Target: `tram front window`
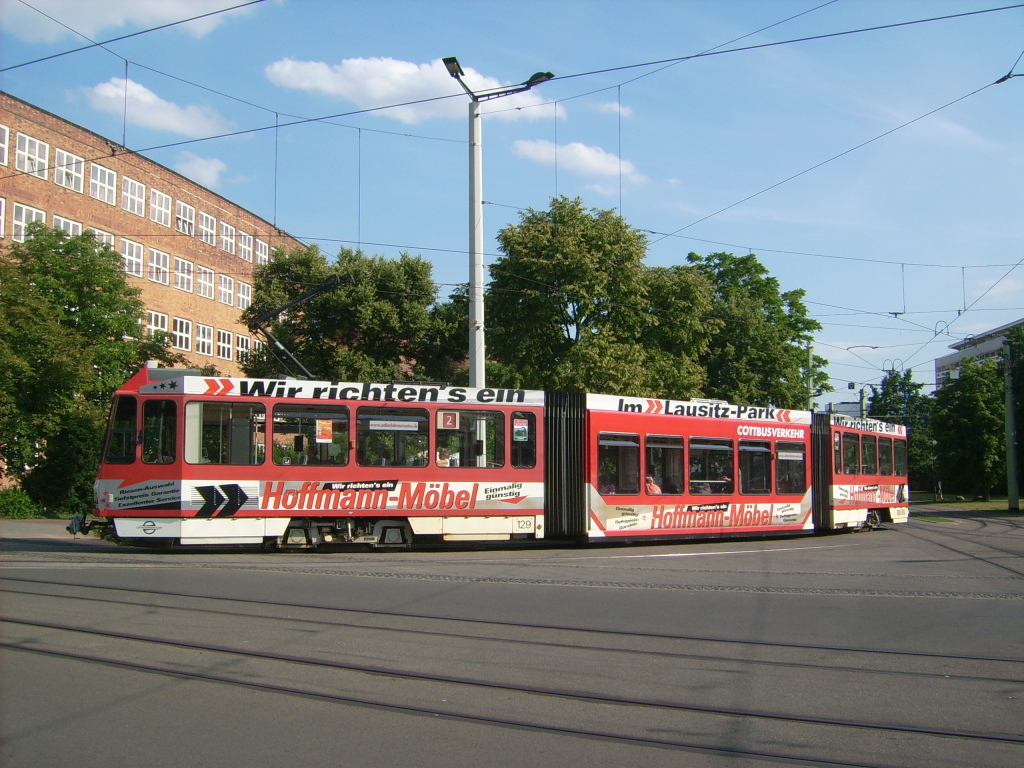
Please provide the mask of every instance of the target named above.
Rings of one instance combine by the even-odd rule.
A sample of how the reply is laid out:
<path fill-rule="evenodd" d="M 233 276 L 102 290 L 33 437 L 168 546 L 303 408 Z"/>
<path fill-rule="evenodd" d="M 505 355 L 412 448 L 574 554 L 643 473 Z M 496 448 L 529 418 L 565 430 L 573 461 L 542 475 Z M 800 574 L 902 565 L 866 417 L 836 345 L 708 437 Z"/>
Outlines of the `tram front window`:
<path fill-rule="evenodd" d="M 174 401 L 164 400 L 146 400 L 143 406 L 142 458 L 145 463 L 154 464 L 168 464 L 175 462 L 176 452 L 177 405 Z"/>
<path fill-rule="evenodd" d="M 130 395 L 116 396 L 112 412 L 110 430 L 104 459 L 106 463 L 131 463 L 135 461 L 136 436 L 137 432 L 137 401 L 135 397 Z"/>

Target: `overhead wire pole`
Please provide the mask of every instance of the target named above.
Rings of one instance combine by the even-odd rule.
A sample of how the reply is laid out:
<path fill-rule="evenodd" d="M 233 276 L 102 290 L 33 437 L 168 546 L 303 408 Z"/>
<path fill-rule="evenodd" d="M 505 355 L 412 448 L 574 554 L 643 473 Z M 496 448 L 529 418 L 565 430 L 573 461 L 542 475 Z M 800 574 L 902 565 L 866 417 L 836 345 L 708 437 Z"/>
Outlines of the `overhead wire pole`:
<path fill-rule="evenodd" d="M 456 79 L 470 98 L 469 114 L 469 386 L 479 388 L 485 387 L 485 361 L 486 357 L 483 274 L 483 204 L 482 181 L 482 140 L 480 102 L 526 91 L 534 86 L 552 79 L 554 75 L 550 72 L 538 72 L 521 84 L 478 93 L 471 90 L 462 79 L 465 74 L 455 56 L 441 59 L 449 74 Z"/>

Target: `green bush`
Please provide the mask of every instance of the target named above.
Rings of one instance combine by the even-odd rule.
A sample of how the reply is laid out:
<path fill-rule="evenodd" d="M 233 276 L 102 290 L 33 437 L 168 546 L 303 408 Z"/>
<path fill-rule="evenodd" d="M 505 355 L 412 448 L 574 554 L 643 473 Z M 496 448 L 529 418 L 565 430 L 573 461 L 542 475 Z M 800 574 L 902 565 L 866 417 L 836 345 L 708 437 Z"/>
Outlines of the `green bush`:
<path fill-rule="evenodd" d="M 15 486 L 0 490 L 0 518 L 35 518 L 44 516 L 44 509 L 35 502 L 22 490 Z"/>

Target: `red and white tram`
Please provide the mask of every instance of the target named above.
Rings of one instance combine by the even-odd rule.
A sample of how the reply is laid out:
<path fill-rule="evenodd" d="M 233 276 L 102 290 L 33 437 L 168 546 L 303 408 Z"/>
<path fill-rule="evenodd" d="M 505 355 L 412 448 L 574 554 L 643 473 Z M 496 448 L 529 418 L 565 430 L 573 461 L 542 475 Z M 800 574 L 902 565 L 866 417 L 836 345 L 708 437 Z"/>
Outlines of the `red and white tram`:
<path fill-rule="evenodd" d="M 280 547 L 314 547 L 326 542 L 357 542 L 379 547 L 407 546 L 414 541 L 658 539 L 797 534 L 906 521 L 908 513 L 906 433 L 902 426 L 823 413 L 730 405 L 719 401 L 680 401 L 400 382 L 376 384 L 292 380 L 202 377 L 198 372 L 148 366 L 116 392 L 96 488 L 95 524 L 111 525 L 125 539 L 201 544 L 265 544 Z"/>

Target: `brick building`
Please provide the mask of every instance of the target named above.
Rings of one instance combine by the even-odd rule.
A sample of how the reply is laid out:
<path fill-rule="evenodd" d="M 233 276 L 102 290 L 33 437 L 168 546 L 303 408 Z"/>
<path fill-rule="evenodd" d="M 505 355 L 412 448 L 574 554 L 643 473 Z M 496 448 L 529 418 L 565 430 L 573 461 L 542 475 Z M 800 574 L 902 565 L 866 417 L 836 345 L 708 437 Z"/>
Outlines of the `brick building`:
<path fill-rule="evenodd" d="M 87 228 L 121 255 L 129 283 L 141 289 L 148 329 L 167 332 L 175 348 L 199 366 L 213 364 L 225 375 L 240 375 L 239 358 L 259 343 L 239 321 L 240 311 L 251 303 L 254 266 L 267 262 L 274 248 L 292 249 L 302 244 L 265 220 L 167 168 L 123 148 L 101 136 L 0 91 L 0 250 L 23 238 L 25 227 L 35 220 L 77 235 Z"/>

